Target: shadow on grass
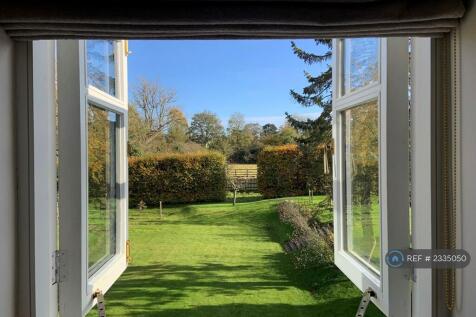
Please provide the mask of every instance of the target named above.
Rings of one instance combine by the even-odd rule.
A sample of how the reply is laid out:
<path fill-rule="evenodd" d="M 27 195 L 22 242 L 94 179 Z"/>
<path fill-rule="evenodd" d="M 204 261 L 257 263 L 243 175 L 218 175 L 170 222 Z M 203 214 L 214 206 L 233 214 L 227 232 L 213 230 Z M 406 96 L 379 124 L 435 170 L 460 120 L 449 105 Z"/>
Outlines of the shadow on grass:
<path fill-rule="evenodd" d="M 246 291 L 263 290 L 267 289 L 282 290 L 293 285 L 284 278 L 279 279 L 261 276 L 253 272 L 254 267 L 249 265 L 225 265 L 218 263 L 205 263 L 200 265 L 164 265 L 160 264 L 135 266 L 129 267 L 109 295 L 112 298 L 128 298 L 128 300 L 140 299 L 142 301 L 148 301 L 154 305 L 167 303 L 178 300 L 184 296 L 188 296 L 197 290 L 210 296 L 219 294 L 221 295 L 234 296 Z M 230 274 L 236 274 L 236 278 L 231 281 L 229 276 L 224 276 Z M 121 305 L 120 301 L 113 305 Z"/>
<path fill-rule="evenodd" d="M 127 316 L 185 316 L 189 317 L 238 316 L 280 317 L 321 316 L 351 316 L 360 301 L 358 297 L 345 298 L 336 300 L 323 300 L 309 305 L 286 303 L 256 304 L 243 303 L 224 304 L 218 299 L 215 305 L 205 305 L 191 302 L 181 303 L 179 308 L 163 307 L 167 304 L 180 301 L 193 296 L 194 291 L 209 297 L 212 304 L 214 297 L 231 297 L 238 298 L 251 292 L 270 291 L 280 292 L 296 286 L 302 287 L 309 283 L 303 283 L 306 277 L 293 274 L 292 268 L 283 252 L 265 256 L 271 269 L 278 267 L 280 274 L 270 276 L 258 273 L 252 265 L 225 265 L 218 263 L 207 263 L 195 266 L 183 265 L 163 265 L 159 264 L 135 266 L 130 267 L 108 295 L 108 305 L 118 311 L 127 311 Z M 347 281 L 342 280 L 327 281 L 324 288 Z M 229 277 L 225 280 L 222 274 L 230 274 L 237 275 L 231 282 Z M 127 297 L 127 301 L 119 300 Z"/>
<path fill-rule="evenodd" d="M 108 307 L 114 307 L 114 311 L 125 312 L 127 316 L 155 316 L 220 317 L 257 316 L 261 317 L 352 316 L 359 302 L 359 294 L 354 290 L 347 279 L 332 266 L 299 271 L 296 270 L 285 253 L 262 254 L 258 261 L 263 262 L 272 274 L 267 274 L 253 265 L 227 265 L 220 263 L 204 263 L 197 265 L 171 265 L 159 264 L 130 266 L 120 280 L 108 294 Z M 284 294 L 291 288 L 299 288 L 314 295 L 316 301 L 293 304 L 293 299 L 274 297 L 275 303 L 263 303 L 259 300 L 251 303 L 247 302 L 252 294 Z M 193 301 L 195 293 L 200 293 L 198 302 Z M 334 294 L 337 289 L 343 290 L 343 294 Z M 372 313 L 372 307 L 368 316 L 381 316 Z M 111 311 L 111 316 L 118 316 Z M 202 298 L 210 298 L 204 302 Z M 230 300 L 236 303 L 229 304 Z"/>
<path fill-rule="evenodd" d="M 302 317 L 319 316 L 348 317 L 354 315 L 347 311 L 343 311 L 340 307 L 347 307 L 353 304 L 352 300 L 346 299 L 334 300 L 326 304 L 310 305 L 274 304 L 252 304 L 238 303 L 219 305 L 205 305 L 194 307 L 185 308 L 167 309 L 154 312 L 146 309 L 138 308 L 131 308 L 127 315 L 132 316 L 187 317 L 227 317 L 231 316 L 250 317 Z"/>
<path fill-rule="evenodd" d="M 162 257 L 161 253 L 155 253 L 152 262 L 130 266 L 106 296 L 109 316 L 232 317 L 295 317 L 354 316 L 361 295 L 337 268 L 332 265 L 296 270 L 289 254 L 268 247 L 251 252 L 246 252 L 247 256 L 238 262 L 230 261 L 218 262 L 210 259 L 215 255 L 211 254 L 204 261 L 186 263 L 169 257 L 165 263 L 159 262 Z M 161 234 L 162 227 L 158 226 L 152 231 L 151 226 L 161 223 L 167 225 L 169 232 L 180 234 L 197 225 L 211 226 L 234 226 L 232 231 L 225 227 L 220 231 L 214 231 L 216 239 L 211 241 L 217 253 L 228 247 L 230 241 L 244 240 L 238 247 L 249 250 L 257 243 L 264 243 L 268 246 L 270 241 L 281 244 L 287 239 L 291 229 L 280 222 L 275 207 L 279 200 L 262 200 L 239 203 L 235 208 L 227 203 L 195 205 L 184 205 L 169 209 L 165 220 L 157 220 L 155 210 L 131 216 L 131 225 L 137 230 L 147 229 L 150 234 Z M 367 316 L 380 316 L 375 307 L 371 307 Z M 202 250 L 189 250 L 190 257 L 197 256 Z M 180 244 L 171 243 L 170 249 L 180 248 Z M 205 234 L 210 228 L 199 227 Z M 141 241 L 143 246 L 147 246 L 148 241 Z M 163 257 L 167 257 L 167 249 Z M 209 246 L 204 244 L 204 250 Z"/>

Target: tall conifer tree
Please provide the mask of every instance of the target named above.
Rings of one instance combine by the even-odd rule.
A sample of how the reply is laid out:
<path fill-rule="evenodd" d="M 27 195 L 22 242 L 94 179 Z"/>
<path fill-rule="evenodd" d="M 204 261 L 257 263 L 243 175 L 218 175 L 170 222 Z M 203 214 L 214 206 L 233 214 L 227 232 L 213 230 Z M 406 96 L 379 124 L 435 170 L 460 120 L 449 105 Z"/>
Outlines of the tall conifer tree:
<path fill-rule="evenodd" d="M 305 63 L 309 65 L 327 64 L 327 68 L 319 74 L 315 75 L 305 71 L 304 74 L 309 84 L 303 88 L 301 93 L 290 89 L 290 94 L 295 101 L 305 107 L 318 107 L 321 112 L 319 116 L 315 119 L 308 118 L 304 120 L 294 117 L 290 114 L 286 113 L 287 120 L 292 127 L 299 131 L 300 136 L 296 139 L 307 159 L 305 160 L 306 164 L 302 167 L 307 176 L 309 189 L 316 189 L 322 192 L 325 192 L 328 197 L 327 201 L 331 201 L 332 192 L 331 180 L 328 159 L 330 155 L 332 140 L 331 118 L 332 104 L 332 70 L 330 62 L 332 57 L 332 41 L 325 39 L 314 39 L 317 48 L 324 48 L 323 53 L 315 53 L 306 51 L 297 46 L 295 42 L 291 42 L 291 46 L 294 54 Z"/>

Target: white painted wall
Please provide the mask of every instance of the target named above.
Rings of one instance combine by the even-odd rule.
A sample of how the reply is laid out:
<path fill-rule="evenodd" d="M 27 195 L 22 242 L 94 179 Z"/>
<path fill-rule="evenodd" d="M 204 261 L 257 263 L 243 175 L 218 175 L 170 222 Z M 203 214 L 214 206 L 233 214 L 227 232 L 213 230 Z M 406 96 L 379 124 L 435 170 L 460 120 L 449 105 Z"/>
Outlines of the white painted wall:
<path fill-rule="evenodd" d="M 15 299 L 16 285 L 15 281 L 16 273 L 16 201 L 15 144 L 14 91 L 14 44 L 5 34 L 1 29 L 0 32 L 0 316 L 15 316 Z"/>
<path fill-rule="evenodd" d="M 466 249 L 472 256 L 472 263 L 462 271 L 462 285 L 458 289 L 459 308 L 453 315 L 457 317 L 461 317 L 474 316 L 476 311 L 476 208 L 476 7 L 473 0 L 467 2 L 471 2 L 466 15 L 462 22 L 461 29 L 461 103 L 461 173 L 462 179 L 461 184 L 462 188 L 461 197 L 462 201 L 461 208 L 462 244 L 462 248 Z"/>

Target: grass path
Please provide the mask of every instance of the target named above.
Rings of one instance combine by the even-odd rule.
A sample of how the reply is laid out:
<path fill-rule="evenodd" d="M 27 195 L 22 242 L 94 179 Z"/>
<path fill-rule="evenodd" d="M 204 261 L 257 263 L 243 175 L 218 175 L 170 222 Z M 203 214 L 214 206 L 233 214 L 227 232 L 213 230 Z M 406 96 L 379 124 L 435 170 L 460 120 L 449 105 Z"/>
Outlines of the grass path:
<path fill-rule="evenodd" d="M 354 316 L 361 295 L 336 268 L 316 268 L 305 271 L 295 270 L 289 256 L 283 253 L 280 243 L 287 239 L 288 228 L 279 222 L 275 207 L 278 200 L 244 201 L 234 207 L 229 203 L 188 205 L 165 209 L 165 218 L 161 220 L 156 210 L 139 211 L 130 210 L 130 234 L 133 262 L 120 279 L 106 295 L 107 316 L 111 316 L 230 317 L 263 317 Z M 381 316 L 372 306 L 368 316 Z M 95 312 L 89 314 L 94 317 Z"/>

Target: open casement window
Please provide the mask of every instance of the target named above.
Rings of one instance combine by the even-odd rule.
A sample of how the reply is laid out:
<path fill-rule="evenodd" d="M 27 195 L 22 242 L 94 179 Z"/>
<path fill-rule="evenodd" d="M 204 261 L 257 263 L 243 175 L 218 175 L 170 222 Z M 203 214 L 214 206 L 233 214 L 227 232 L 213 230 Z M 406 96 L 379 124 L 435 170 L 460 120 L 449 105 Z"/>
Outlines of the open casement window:
<path fill-rule="evenodd" d="M 409 63 L 408 38 L 354 38 L 333 41 L 333 135 L 335 142 L 334 169 L 334 189 L 335 263 L 361 291 L 374 290 L 374 302 L 387 316 L 411 316 L 410 275 L 407 269 L 391 269 L 385 262 L 385 254 L 391 249 L 406 249 L 410 247 L 409 208 L 409 147 L 408 67 Z"/>
<path fill-rule="evenodd" d="M 126 251 L 127 231 L 127 84 L 125 41 L 100 40 L 80 41 L 65 40 L 58 41 L 57 52 L 59 128 L 59 261 L 60 280 L 59 287 L 59 308 L 61 316 L 84 316 L 95 304 L 94 294 L 98 291 L 105 293 L 119 277 L 127 267 Z"/>

